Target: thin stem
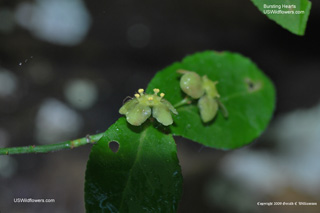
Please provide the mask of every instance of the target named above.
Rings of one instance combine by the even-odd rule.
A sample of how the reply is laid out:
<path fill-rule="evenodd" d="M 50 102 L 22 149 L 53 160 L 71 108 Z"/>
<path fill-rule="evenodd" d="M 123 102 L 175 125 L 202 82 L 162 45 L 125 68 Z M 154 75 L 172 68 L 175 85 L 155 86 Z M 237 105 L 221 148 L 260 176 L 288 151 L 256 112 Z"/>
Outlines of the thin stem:
<path fill-rule="evenodd" d="M 219 99 L 220 98 L 216 98 L 216 100 L 219 106 L 224 117 L 224 118 L 228 118 L 229 114 L 227 109 L 224 105 Z"/>
<path fill-rule="evenodd" d="M 192 101 L 188 96 L 186 97 L 179 102 L 174 105 L 174 108 L 178 108 L 179 107 L 187 104 L 191 104 Z"/>
<path fill-rule="evenodd" d="M 190 73 L 190 71 L 182 69 L 180 69 L 176 71 L 177 73 L 182 74 Z"/>
<path fill-rule="evenodd" d="M 62 150 L 67 149 L 71 149 L 79 147 L 88 144 L 92 144 L 98 141 L 103 135 L 103 132 L 98 134 L 90 136 L 88 134 L 86 137 L 74 140 L 71 140 L 59 143 L 46 145 L 40 145 L 38 146 L 32 145 L 21 147 L 16 147 L 0 148 L 0 155 L 11 155 L 16 154 L 37 153 L 45 153 Z"/>

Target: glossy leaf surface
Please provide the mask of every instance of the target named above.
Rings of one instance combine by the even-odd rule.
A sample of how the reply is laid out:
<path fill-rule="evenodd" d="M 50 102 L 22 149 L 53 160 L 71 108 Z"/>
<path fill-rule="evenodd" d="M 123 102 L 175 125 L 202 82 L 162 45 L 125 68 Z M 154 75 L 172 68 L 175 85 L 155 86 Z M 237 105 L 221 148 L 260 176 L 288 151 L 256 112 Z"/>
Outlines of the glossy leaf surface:
<path fill-rule="evenodd" d="M 125 118 L 121 117 L 117 122 L 108 129 L 98 143 L 93 146 L 87 166 L 85 188 L 85 202 L 87 212 L 175 212 L 181 196 L 182 186 L 182 176 L 177 156 L 176 145 L 171 135 L 166 135 L 148 122 L 141 126 L 137 127 L 128 124 Z M 116 141 L 119 145 L 119 151 L 113 152 L 109 147 L 109 142 Z"/>
<path fill-rule="evenodd" d="M 166 98 L 174 105 L 182 100 L 186 95 L 180 88 L 180 82 L 181 74 L 175 72 L 180 69 L 197 72 L 201 76 L 207 75 L 210 80 L 219 82 L 216 86 L 220 96 L 220 102 L 225 106 L 229 113 L 228 118 L 224 118 L 219 108 L 217 115 L 214 120 L 208 123 L 203 123 L 201 120 L 199 110 L 196 102 L 176 108 L 179 114 L 173 115 L 174 123 L 170 127 L 172 134 L 181 136 L 214 148 L 229 149 L 240 147 L 245 145 L 251 142 L 260 135 L 267 126 L 273 114 L 275 103 L 275 90 L 272 83 L 251 60 L 238 54 L 227 52 L 222 52 L 206 51 L 189 56 L 157 73 L 148 86 L 149 92 L 154 88 L 159 88 L 166 93 Z"/>
<path fill-rule="evenodd" d="M 307 23 L 311 8 L 311 2 L 307 0 L 251 0 L 258 9 L 270 19 L 274 21 L 281 26 L 291 32 L 298 35 L 304 35 Z M 279 14 L 276 14 L 279 10 L 283 11 Z"/>

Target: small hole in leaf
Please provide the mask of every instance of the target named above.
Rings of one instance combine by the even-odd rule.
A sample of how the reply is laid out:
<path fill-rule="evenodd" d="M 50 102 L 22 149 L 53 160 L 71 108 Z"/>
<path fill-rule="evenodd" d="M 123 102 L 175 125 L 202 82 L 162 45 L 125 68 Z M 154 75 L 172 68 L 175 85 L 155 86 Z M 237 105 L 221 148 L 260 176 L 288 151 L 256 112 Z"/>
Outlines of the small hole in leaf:
<path fill-rule="evenodd" d="M 245 81 L 246 85 L 247 83 L 248 90 L 249 92 L 253 92 L 258 90 L 261 89 L 262 84 L 261 83 L 260 81 L 253 81 L 252 79 L 246 78 Z"/>
<path fill-rule="evenodd" d="M 109 148 L 110 148 L 112 152 L 117 153 L 119 149 L 119 145 L 120 146 L 118 142 L 114 141 L 110 142 L 109 143 Z"/>

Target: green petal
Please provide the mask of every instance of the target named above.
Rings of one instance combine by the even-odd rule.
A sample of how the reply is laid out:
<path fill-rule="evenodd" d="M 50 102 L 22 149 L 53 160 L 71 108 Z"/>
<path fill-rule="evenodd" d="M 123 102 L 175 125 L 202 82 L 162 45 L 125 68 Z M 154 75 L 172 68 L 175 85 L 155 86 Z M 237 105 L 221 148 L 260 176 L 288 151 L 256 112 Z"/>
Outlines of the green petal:
<path fill-rule="evenodd" d="M 218 108 L 218 104 L 217 101 L 212 98 L 211 99 L 208 95 L 204 95 L 206 96 L 201 97 L 198 102 L 198 106 L 199 108 L 202 121 L 205 122 L 205 123 L 210 121 L 214 118 L 217 113 Z"/>
<path fill-rule="evenodd" d="M 180 86 L 183 91 L 188 95 L 193 98 L 196 99 L 200 98 L 204 93 L 204 89 L 202 87 L 202 82 L 201 78 L 197 73 L 193 72 L 188 72 L 182 76 L 180 80 Z"/>
<path fill-rule="evenodd" d="M 211 81 L 206 75 L 202 77 L 203 83 L 203 87 L 208 96 L 212 98 L 220 97 L 220 96 L 217 90 L 216 85 L 218 83 L 217 81 L 215 82 Z"/>
<path fill-rule="evenodd" d="M 153 107 L 153 117 L 157 119 L 157 121 L 165 126 L 171 125 L 173 122 L 173 121 L 169 108 L 165 105 L 160 103 L 160 104 Z"/>
<path fill-rule="evenodd" d="M 128 122 L 132 125 L 136 126 L 140 126 L 143 123 L 150 117 L 151 113 L 151 108 L 148 106 L 140 104 L 138 104 L 136 105 L 126 113 L 126 118 Z"/>
<path fill-rule="evenodd" d="M 170 102 L 164 99 L 161 99 L 161 103 L 162 103 L 173 113 L 177 115 L 179 113 L 177 111 Z"/>
<path fill-rule="evenodd" d="M 132 99 L 128 101 L 119 109 L 119 113 L 123 115 L 125 115 L 139 103 L 139 101 L 135 98 Z"/>

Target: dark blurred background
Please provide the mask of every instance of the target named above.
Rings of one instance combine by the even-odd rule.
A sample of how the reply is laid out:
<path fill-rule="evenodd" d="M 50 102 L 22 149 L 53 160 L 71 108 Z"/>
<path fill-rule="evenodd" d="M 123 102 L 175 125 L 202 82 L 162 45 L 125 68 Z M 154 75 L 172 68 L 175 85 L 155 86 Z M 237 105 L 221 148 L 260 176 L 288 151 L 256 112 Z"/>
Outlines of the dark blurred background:
<path fill-rule="evenodd" d="M 178 212 L 245 212 L 319 212 L 320 188 L 320 126 L 319 83 L 320 75 L 319 44 L 320 4 L 314 0 L 305 36 L 301 37 L 291 34 L 260 13 L 249 0 L 199 1 L 192 0 L 132 1 L 123 0 L 95 1 L 71 0 L 17 0 L 6 1 L 0 0 L 0 147 L 47 144 L 105 131 L 119 116 L 118 111 L 124 98 L 141 87 L 145 87 L 157 71 L 190 54 L 205 50 L 231 51 L 238 52 L 252 59 L 273 81 L 277 89 L 277 105 L 273 121 L 267 131 L 250 146 L 234 151 L 221 151 L 204 147 L 191 141 L 177 138 L 178 153 L 184 178 L 184 192 Z M 91 147 L 85 146 L 78 149 L 47 154 L 0 156 L 0 212 L 84 212 L 83 189 L 86 164 Z M 257 207 L 257 201 L 295 201 L 318 202 L 318 207 Z M 56 202 L 51 204 L 14 203 L 13 198 L 54 198 Z"/>

